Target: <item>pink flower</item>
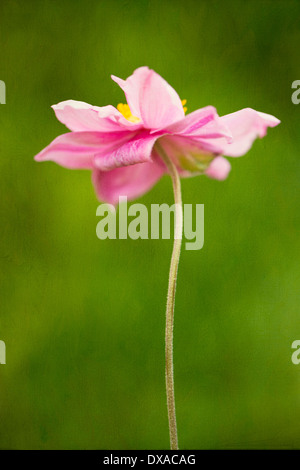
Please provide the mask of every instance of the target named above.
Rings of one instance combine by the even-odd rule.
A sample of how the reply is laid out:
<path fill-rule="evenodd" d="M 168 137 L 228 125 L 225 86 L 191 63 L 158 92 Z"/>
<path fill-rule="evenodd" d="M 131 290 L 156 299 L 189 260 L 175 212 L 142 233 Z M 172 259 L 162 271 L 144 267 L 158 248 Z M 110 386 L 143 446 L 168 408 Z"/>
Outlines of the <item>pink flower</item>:
<path fill-rule="evenodd" d="M 72 131 L 61 135 L 35 157 L 37 161 L 51 160 L 67 168 L 92 170 L 92 178 L 98 198 L 113 204 L 118 203 L 119 194 L 133 199 L 148 191 L 160 178 L 167 171 L 155 145 L 157 141 L 171 159 L 183 177 L 204 173 L 209 177 L 221 180 L 226 178 L 230 170 L 230 164 L 222 155 L 237 157 L 245 154 L 250 148 L 255 138 L 265 136 L 267 128 L 276 126 L 281 122 L 273 116 L 247 108 L 219 118 L 215 108 L 211 106 L 204 107 L 185 116 L 185 100 L 182 102 L 175 90 L 159 75 L 147 67 L 139 67 L 126 81 L 112 75 L 112 78 L 124 91 L 128 104 L 119 104 L 117 109 L 111 105 L 99 107 L 72 100 L 62 102 L 53 106 L 57 118 Z"/>

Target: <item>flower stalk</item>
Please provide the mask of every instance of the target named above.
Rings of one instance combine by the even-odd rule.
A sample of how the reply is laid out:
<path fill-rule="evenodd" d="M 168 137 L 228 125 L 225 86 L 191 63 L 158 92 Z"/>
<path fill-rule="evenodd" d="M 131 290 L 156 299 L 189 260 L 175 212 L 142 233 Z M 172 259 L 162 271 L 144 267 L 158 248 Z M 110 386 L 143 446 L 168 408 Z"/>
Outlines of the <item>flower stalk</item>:
<path fill-rule="evenodd" d="M 174 317 L 175 297 L 177 277 L 178 267 L 180 256 L 182 236 L 183 226 L 182 203 L 180 178 L 176 167 L 159 143 L 156 143 L 156 149 L 167 168 L 172 180 L 175 203 L 175 223 L 174 240 L 170 266 L 168 287 L 166 313 L 165 342 L 165 371 L 166 389 L 168 413 L 170 444 L 171 450 L 178 450 L 178 439 L 176 419 L 174 381 L 173 350 L 173 337 Z"/>
<path fill-rule="evenodd" d="M 182 101 L 176 91 L 159 75 L 145 66 L 137 69 L 125 80 L 112 75 L 112 79 L 124 90 L 128 103 L 118 105 L 117 109 L 111 105 L 99 107 L 80 101 L 67 100 L 52 106 L 58 119 L 71 131 L 57 137 L 35 157 L 35 161 L 46 161 L 51 160 L 66 168 L 91 170 L 93 184 L 99 200 L 114 205 L 118 204 L 120 195 L 132 200 L 147 192 L 167 171 L 171 176 L 175 200 L 175 230 L 169 277 L 166 313 L 165 350 L 166 370 L 166 387 L 171 450 L 178 450 L 178 443 L 175 406 L 173 360 L 173 337 L 174 309 L 177 274 L 180 255 L 183 226 L 183 217 L 180 181 L 178 167 L 182 177 L 203 174 L 220 181 L 226 179 L 230 170 L 230 164 L 223 156 L 239 157 L 247 153 L 256 137 L 265 137 L 268 127 L 276 127 L 281 122 L 271 115 L 248 108 L 220 117 L 213 106 L 207 106 L 186 115 L 186 100 Z M 160 143 L 162 137 L 172 151 L 172 160 L 166 153 Z M 165 163 L 165 169 L 161 164 L 160 159 Z M 155 158 L 157 152 L 161 159 Z"/>

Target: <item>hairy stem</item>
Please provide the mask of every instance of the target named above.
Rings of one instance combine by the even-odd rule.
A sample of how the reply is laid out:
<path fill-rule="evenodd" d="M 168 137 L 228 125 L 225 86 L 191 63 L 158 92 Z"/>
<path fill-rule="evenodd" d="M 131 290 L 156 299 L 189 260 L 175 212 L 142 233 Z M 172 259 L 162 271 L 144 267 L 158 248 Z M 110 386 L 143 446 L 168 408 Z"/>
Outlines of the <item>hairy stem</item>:
<path fill-rule="evenodd" d="M 182 206 L 180 178 L 176 167 L 160 145 L 156 142 L 156 149 L 164 162 L 168 170 L 172 180 L 175 203 L 175 227 L 173 248 L 170 267 L 167 298 L 166 315 L 165 342 L 165 367 L 166 389 L 170 438 L 170 444 L 171 450 L 178 450 L 178 442 L 176 418 L 175 404 L 174 383 L 173 352 L 173 336 L 174 314 L 175 296 L 177 276 L 181 247 L 183 225 Z"/>

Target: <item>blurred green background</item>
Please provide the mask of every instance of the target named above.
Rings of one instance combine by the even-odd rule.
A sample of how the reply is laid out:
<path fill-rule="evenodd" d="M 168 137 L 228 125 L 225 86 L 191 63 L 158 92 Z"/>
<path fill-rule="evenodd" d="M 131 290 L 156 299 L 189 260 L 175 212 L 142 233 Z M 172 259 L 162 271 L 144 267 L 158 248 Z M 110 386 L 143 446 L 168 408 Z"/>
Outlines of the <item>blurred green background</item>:
<path fill-rule="evenodd" d="M 125 78 L 138 66 L 147 65 L 162 75 L 187 101 L 188 112 L 210 104 L 216 106 L 220 116 L 247 107 L 275 115 L 283 122 L 264 139 L 256 141 L 248 155 L 231 161 L 233 169 L 227 181 L 219 182 L 203 177 L 182 180 L 184 203 L 205 203 L 205 247 L 200 251 L 183 251 L 179 271 L 175 318 L 175 386 L 180 448 L 200 449 L 205 448 L 300 448 L 300 367 L 291 363 L 291 343 L 300 337 L 299 306 L 299 203 L 300 107 L 291 103 L 292 81 L 299 79 L 300 9 L 299 1 L 122 1 L 0 1 L 0 78 L 7 86 L 6 105 L 0 105 L 1 157 L 0 161 L 1 253 L 0 339 L 6 342 L 8 364 L 0 366 L 0 448 L 25 449 L 161 449 L 169 447 L 164 378 L 164 317 L 168 273 L 172 244 L 171 240 L 98 240 L 95 233 L 97 202 L 88 171 L 69 171 L 51 163 L 35 163 L 32 157 L 66 129 L 56 119 L 50 105 L 69 98 L 100 106 L 124 102 L 123 92 L 110 78 L 110 73 Z M 165 177 L 138 202 L 173 204 L 169 177 Z"/>

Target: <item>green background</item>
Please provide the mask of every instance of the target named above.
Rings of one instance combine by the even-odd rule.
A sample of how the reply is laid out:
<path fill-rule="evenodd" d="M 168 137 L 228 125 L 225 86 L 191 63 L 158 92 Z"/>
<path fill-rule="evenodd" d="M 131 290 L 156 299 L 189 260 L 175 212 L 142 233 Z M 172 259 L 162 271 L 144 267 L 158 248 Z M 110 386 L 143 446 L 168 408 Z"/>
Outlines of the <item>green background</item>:
<path fill-rule="evenodd" d="M 299 306 L 299 201 L 300 107 L 291 103 L 292 81 L 299 79 L 300 3 L 296 1 L 71 1 L 0 1 L 0 78 L 7 86 L 6 105 L 0 105 L 0 206 L 1 210 L 0 339 L 6 342 L 8 364 L 0 366 L 0 447 L 19 449 L 161 449 L 169 447 L 164 378 L 164 318 L 168 271 L 172 244 L 171 240 L 98 240 L 95 233 L 97 202 L 88 171 L 69 171 L 51 163 L 35 163 L 32 157 L 66 129 L 55 118 L 51 105 L 69 98 L 100 106 L 124 102 L 123 92 L 110 78 L 111 73 L 126 79 L 138 66 L 147 65 L 163 76 L 187 102 L 188 112 L 210 104 L 222 115 L 247 107 L 275 115 L 283 122 L 255 144 L 245 157 L 231 160 L 232 170 L 226 182 L 218 182 L 202 176 L 181 181 L 184 203 L 205 204 L 205 247 L 200 251 L 183 250 L 179 270 L 175 317 L 175 385 L 180 448 L 300 448 L 300 367 L 291 362 L 291 343 L 300 337 Z M 146 204 L 172 202 L 172 189 L 167 175 L 151 191 L 137 201 Z"/>

